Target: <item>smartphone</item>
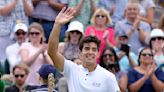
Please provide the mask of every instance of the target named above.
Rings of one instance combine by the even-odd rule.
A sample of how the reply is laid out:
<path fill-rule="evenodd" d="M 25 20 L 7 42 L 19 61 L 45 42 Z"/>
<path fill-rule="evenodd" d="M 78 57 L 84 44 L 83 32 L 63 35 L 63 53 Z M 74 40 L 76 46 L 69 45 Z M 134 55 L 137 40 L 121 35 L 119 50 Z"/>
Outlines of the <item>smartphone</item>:
<path fill-rule="evenodd" d="M 120 50 L 124 51 L 127 55 L 128 54 L 130 50 L 130 47 L 126 44 L 121 44 L 121 46 Z"/>

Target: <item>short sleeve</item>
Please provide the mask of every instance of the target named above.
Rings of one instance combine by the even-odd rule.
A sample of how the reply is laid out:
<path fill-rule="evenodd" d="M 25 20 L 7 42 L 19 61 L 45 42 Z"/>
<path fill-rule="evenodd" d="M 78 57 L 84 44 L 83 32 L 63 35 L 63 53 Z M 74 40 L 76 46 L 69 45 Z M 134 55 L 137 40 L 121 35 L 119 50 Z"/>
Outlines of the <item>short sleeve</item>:
<path fill-rule="evenodd" d="M 119 22 L 117 22 L 115 26 L 115 35 L 116 37 L 120 34 L 124 33 L 123 29 L 121 27 L 121 23 Z"/>
<path fill-rule="evenodd" d="M 87 36 L 91 35 L 91 34 L 92 29 L 95 35 L 95 31 L 92 26 L 88 26 L 85 31 L 85 36 Z"/>
<path fill-rule="evenodd" d="M 127 74 L 128 78 L 128 85 L 130 85 L 136 81 L 136 76 L 135 78 L 136 74 L 136 73 L 134 69 L 130 69 Z"/>
<path fill-rule="evenodd" d="M 65 59 L 64 60 L 64 69 L 63 73 L 64 71 L 64 75 L 66 78 L 70 78 L 70 77 L 73 72 L 76 72 L 73 70 L 76 70 L 77 66 L 78 68 L 77 64 L 76 64 L 69 60 Z"/>
<path fill-rule="evenodd" d="M 108 81 L 108 85 L 109 87 L 108 86 L 109 90 L 108 88 L 109 92 L 120 92 L 120 87 L 119 89 L 118 83 L 114 75 L 109 77 L 112 79 L 106 81 Z"/>
<path fill-rule="evenodd" d="M 155 72 L 156 77 L 161 81 L 164 82 L 164 71 L 162 71 L 159 67 Z"/>
<path fill-rule="evenodd" d="M 147 33 L 151 32 L 151 28 L 149 24 L 145 22 L 140 22 L 143 24 L 140 24 L 141 28 L 142 29 L 146 32 L 149 32 Z"/>
<path fill-rule="evenodd" d="M 77 6 L 78 2 L 77 1 L 79 0 L 70 0 L 69 3 L 69 7 L 73 7 Z"/>
<path fill-rule="evenodd" d="M 59 0 L 60 3 L 64 4 L 68 4 L 68 0 Z"/>
<path fill-rule="evenodd" d="M 153 0 L 147 0 L 149 3 L 147 7 L 150 8 L 154 8 L 155 6 L 155 2 L 154 4 Z"/>

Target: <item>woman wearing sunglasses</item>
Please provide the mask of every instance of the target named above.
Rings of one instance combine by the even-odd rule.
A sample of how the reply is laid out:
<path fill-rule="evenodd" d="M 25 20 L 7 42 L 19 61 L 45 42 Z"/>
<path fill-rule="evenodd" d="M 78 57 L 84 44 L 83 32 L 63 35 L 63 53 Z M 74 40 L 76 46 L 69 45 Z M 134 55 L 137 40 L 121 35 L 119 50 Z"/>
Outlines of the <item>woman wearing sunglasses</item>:
<path fill-rule="evenodd" d="M 66 59 L 74 61 L 78 58 L 79 58 L 79 54 L 80 52 L 79 48 L 79 44 L 82 38 L 83 38 L 83 34 L 84 28 L 82 23 L 78 21 L 72 21 L 69 25 L 67 30 L 66 33 L 65 42 L 61 42 L 59 45 L 58 50 Z"/>
<path fill-rule="evenodd" d="M 20 48 L 20 53 L 19 51 L 21 58 L 22 62 L 23 62 L 29 66 L 30 67 L 30 71 L 29 75 L 27 79 L 27 83 L 30 85 L 39 85 L 39 82 L 37 80 L 37 72 L 41 66 L 42 65 L 46 63 L 50 63 L 52 62 L 47 53 L 47 44 L 44 43 L 45 39 L 44 37 L 44 33 L 43 29 L 41 25 L 37 23 L 32 23 L 29 27 L 29 32 L 28 34 L 29 38 L 29 42 L 23 43 L 21 47 Z"/>
<path fill-rule="evenodd" d="M 113 28 L 109 28 L 108 26 L 112 23 L 112 21 L 109 15 L 109 12 L 103 8 L 98 8 L 93 15 L 91 21 L 93 24 L 87 27 L 85 31 L 85 34 L 86 36 L 91 35 L 98 37 L 101 41 L 100 50 L 100 56 L 103 50 L 107 45 L 112 47 L 115 46 L 114 33 L 114 32 Z M 96 63 L 99 63 L 99 59 L 98 62 Z"/>
<path fill-rule="evenodd" d="M 151 33 L 150 34 L 150 38 L 149 45 L 153 52 L 154 56 L 155 63 L 156 63 L 158 67 L 162 65 L 163 63 L 164 65 L 164 54 L 162 50 L 163 49 L 163 45 L 161 44 L 164 44 L 164 32 L 160 29 L 153 29 Z"/>
<path fill-rule="evenodd" d="M 151 49 L 149 48 L 144 48 L 140 51 L 138 61 L 139 62 L 139 66 L 134 67 L 133 69 L 129 70 L 128 75 L 128 88 L 130 92 L 163 92 L 164 88 L 164 73 L 161 69 L 156 67 L 155 62 L 153 60 L 153 53 Z"/>
<path fill-rule="evenodd" d="M 116 53 L 113 48 L 109 47 L 105 48 L 100 58 L 100 66 L 101 66 L 111 72 L 115 74 L 116 78 L 120 88 L 121 92 L 125 92 L 127 88 L 127 77 L 126 73 L 120 70 L 120 67 L 118 62 L 118 58 L 116 54 Z"/>

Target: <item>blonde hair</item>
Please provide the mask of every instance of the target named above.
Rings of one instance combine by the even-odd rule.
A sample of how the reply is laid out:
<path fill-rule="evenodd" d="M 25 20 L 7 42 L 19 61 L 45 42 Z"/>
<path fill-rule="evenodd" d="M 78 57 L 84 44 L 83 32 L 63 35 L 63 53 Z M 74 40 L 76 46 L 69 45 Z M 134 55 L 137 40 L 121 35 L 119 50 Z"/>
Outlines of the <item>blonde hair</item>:
<path fill-rule="evenodd" d="M 163 13 L 160 19 L 159 26 L 159 28 L 163 30 L 164 33 L 164 13 Z"/>
<path fill-rule="evenodd" d="M 48 76 L 48 92 L 53 92 L 55 85 L 55 79 L 53 73 L 50 73 Z"/>
<path fill-rule="evenodd" d="M 44 32 L 44 30 L 41 24 L 36 22 L 33 22 L 29 27 L 29 33 L 32 28 L 36 28 L 37 29 L 41 32 L 42 36 L 40 43 L 43 43 L 46 39 L 44 35 L 45 35 Z"/>
<path fill-rule="evenodd" d="M 19 68 L 24 70 L 27 76 L 29 73 L 29 68 L 26 64 L 22 63 L 19 64 L 15 65 L 13 68 L 12 74 L 13 73 L 14 74 L 16 68 Z"/>
<path fill-rule="evenodd" d="M 107 19 L 106 25 L 108 25 L 112 23 L 112 20 L 109 14 L 109 13 L 106 9 L 102 8 L 98 8 L 98 10 L 97 8 L 93 15 L 91 19 L 91 21 L 94 25 L 96 23 L 95 20 L 96 16 L 99 12 L 103 12 L 103 14 L 105 14 L 107 18 Z"/>

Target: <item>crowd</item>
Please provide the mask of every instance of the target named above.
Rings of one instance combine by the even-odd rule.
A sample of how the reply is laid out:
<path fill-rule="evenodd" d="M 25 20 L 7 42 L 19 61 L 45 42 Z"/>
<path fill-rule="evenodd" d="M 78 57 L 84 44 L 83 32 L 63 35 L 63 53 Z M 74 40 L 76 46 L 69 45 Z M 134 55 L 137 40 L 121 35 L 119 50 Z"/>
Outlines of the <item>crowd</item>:
<path fill-rule="evenodd" d="M 1 0 L 0 3 L 0 92 L 57 92 L 164 92 L 164 17 L 163 0 L 88 0 Z M 162 8 L 160 16 L 156 17 L 156 7 Z"/>

